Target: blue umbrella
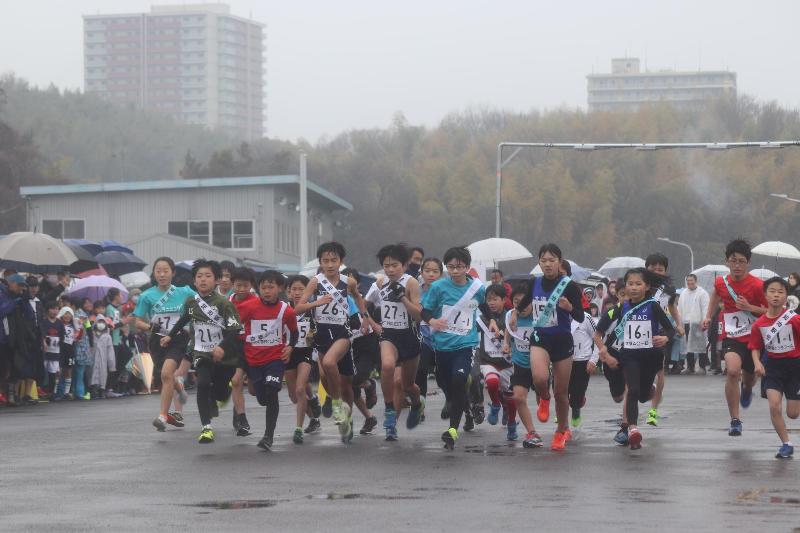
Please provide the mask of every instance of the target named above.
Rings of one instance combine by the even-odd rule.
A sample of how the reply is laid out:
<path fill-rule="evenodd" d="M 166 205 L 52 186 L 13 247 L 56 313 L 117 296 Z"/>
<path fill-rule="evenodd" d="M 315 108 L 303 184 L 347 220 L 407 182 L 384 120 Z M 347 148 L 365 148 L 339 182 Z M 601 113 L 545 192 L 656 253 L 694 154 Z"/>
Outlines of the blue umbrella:
<path fill-rule="evenodd" d="M 89 252 L 93 257 L 104 251 L 102 246 L 98 243 L 93 241 L 82 239 L 63 239 L 64 243 L 74 249 L 75 246 L 80 247 Z"/>
<path fill-rule="evenodd" d="M 99 243 L 103 251 L 108 252 L 122 252 L 130 254 L 134 254 L 133 250 L 127 247 L 116 241 L 112 240 L 104 240 Z"/>
<path fill-rule="evenodd" d="M 112 276 L 117 277 L 142 270 L 146 266 L 146 262 L 131 253 L 116 251 L 107 251 L 98 255 L 96 258 L 99 264 Z"/>

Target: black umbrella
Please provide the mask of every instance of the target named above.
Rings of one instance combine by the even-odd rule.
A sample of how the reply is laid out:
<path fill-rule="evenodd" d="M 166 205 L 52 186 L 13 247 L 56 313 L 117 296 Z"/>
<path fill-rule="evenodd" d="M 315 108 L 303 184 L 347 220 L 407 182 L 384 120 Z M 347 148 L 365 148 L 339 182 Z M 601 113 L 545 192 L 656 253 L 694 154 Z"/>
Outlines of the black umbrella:
<path fill-rule="evenodd" d="M 78 244 L 74 244 L 66 240 L 64 242 L 69 249 L 75 254 L 78 260 L 69 266 L 70 273 L 77 274 L 98 268 L 98 260 L 85 248 Z"/>
<path fill-rule="evenodd" d="M 111 276 L 117 277 L 142 270 L 147 263 L 135 255 L 129 253 L 117 251 L 108 251 L 97 255 L 96 259 Z"/>

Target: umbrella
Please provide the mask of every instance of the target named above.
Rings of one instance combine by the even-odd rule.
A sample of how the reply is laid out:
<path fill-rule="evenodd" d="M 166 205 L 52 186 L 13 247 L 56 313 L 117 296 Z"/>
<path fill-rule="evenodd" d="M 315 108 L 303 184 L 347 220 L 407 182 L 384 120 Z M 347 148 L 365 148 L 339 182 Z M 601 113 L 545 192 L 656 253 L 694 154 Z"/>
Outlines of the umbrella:
<path fill-rule="evenodd" d="M 72 250 L 61 241 L 43 233 L 23 232 L 15 232 L 0 240 L 0 267 L 25 272 L 40 274 L 55 273 L 66 270 L 71 265 L 77 262 L 78 258 Z"/>
<path fill-rule="evenodd" d="M 119 278 L 120 281 L 127 289 L 140 288 L 151 283 L 150 275 L 142 271 L 138 271 L 122 275 Z"/>
<path fill-rule="evenodd" d="M 112 240 L 102 240 L 99 244 L 104 252 L 113 252 L 113 251 L 126 253 L 133 254 L 133 250 L 127 247 L 116 241 Z"/>
<path fill-rule="evenodd" d="M 85 271 L 77 273 L 75 277 L 81 278 L 85 278 L 91 276 L 108 276 L 108 273 L 101 265 L 96 268 Z"/>
<path fill-rule="evenodd" d="M 82 239 L 64 239 L 65 243 L 72 248 L 75 246 L 79 246 L 89 252 L 93 257 L 104 251 L 102 247 L 99 243 L 93 241 Z"/>
<path fill-rule="evenodd" d="M 126 274 L 142 270 L 146 264 L 145 261 L 130 253 L 115 251 L 106 251 L 97 256 L 98 261 L 110 275 L 117 277 Z"/>
<path fill-rule="evenodd" d="M 77 274 L 96 269 L 98 269 L 98 263 L 94 256 L 84 247 L 64 240 L 65 245 L 75 254 L 78 260 L 74 263 L 70 265 L 70 273 Z"/>
<path fill-rule="evenodd" d="M 763 268 L 758 269 L 750 270 L 750 274 L 762 280 L 766 280 L 773 277 L 778 276 L 778 274 L 769 269 Z"/>
<path fill-rule="evenodd" d="M 727 275 L 730 271 L 728 267 L 724 265 L 710 264 L 697 269 L 692 272 L 697 278 L 698 285 L 707 291 L 710 291 L 714 287 L 714 283 L 717 276 Z"/>
<path fill-rule="evenodd" d="M 572 274 L 571 279 L 577 282 L 581 281 L 591 276 L 593 272 L 589 269 L 581 266 L 569 259 L 568 262 L 571 266 Z M 541 267 L 537 264 L 531 272 L 532 275 L 538 277 L 543 275 Z"/>
<path fill-rule="evenodd" d="M 752 249 L 752 253 L 764 256 L 789 259 L 800 259 L 800 251 L 793 245 L 779 241 L 768 241 L 758 245 Z"/>
<path fill-rule="evenodd" d="M 107 276 L 89 276 L 89 277 L 77 280 L 68 290 L 67 295 L 79 298 L 88 298 L 94 301 L 102 300 L 111 288 L 118 288 L 123 296 L 123 300 L 127 300 L 128 295 L 128 291 L 122 283 L 114 279 Z"/>
<path fill-rule="evenodd" d="M 598 269 L 598 272 L 611 279 L 615 279 L 623 276 L 627 270 L 634 268 L 645 267 L 645 260 L 637 257 L 624 257 L 616 257 L 609 260 Z"/>
<path fill-rule="evenodd" d="M 473 263 L 478 263 L 491 265 L 503 261 L 508 261 L 533 257 L 530 251 L 521 244 L 511 239 L 503 238 L 489 238 L 470 244 L 467 248 L 470 252 Z"/>

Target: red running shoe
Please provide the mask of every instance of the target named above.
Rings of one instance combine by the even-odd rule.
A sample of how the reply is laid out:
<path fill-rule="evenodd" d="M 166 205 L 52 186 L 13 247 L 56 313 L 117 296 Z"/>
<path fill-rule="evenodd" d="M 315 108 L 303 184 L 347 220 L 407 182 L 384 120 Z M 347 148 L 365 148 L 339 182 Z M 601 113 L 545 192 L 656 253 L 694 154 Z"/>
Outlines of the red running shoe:
<path fill-rule="evenodd" d="M 550 400 L 548 399 L 546 400 L 539 400 L 537 412 L 537 417 L 540 422 L 547 422 L 549 418 L 550 411 L 549 410 L 550 404 Z"/>
<path fill-rule="evenodd" d="M 629 435 L 628 439 L 629 445 L 631 450 L 636 450 L 641 448 L 642 436 L 638 429 L 639 428 L 629 428 Z"/>
<path fill-rule="evenodd" d="M 566 449 L 566 444 L 567 438 L 565 432 L 555 432 L 553 438 L 551 445 L 551 449 L 556 451 L 560 451 Z"/>

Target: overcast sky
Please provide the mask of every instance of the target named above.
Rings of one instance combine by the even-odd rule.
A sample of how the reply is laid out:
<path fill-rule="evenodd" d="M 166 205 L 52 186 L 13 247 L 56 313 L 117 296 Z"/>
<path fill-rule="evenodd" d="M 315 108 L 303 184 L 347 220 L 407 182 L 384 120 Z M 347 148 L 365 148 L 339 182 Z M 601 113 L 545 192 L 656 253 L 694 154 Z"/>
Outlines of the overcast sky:
<path fill-rule="evenodd" d="M 229 0 L 233 15 L 251 17 L 267 25 L 267 129 L 269 137 L 312 140 L 354 128 L 387 127 L 394 113 L 401 110 L 412 124 L 435 125 L 445 114 L 472 106 L 489 106 L 517 110 L 586 105 L 586 73 L 609 71 L 611 57 L 639 56 L 650 70 L 728 69 L 737 72 L 739 92 L 795 108 L 800 107 L 800 69 L 795 55 L 799 45 L 800 1 L 675 1 L 662 2 L 532 1 L 408 0 L 404 2 L 341 0 Z M 36 84 L 76 88 L 83 87 L 82 14 L 149 11 L 152 2 L 133 0 L 3 0 L 0 4 L 0 72 L 12 71 Z"/>

